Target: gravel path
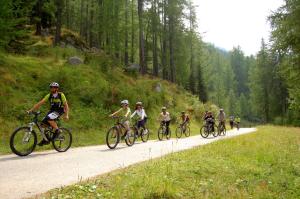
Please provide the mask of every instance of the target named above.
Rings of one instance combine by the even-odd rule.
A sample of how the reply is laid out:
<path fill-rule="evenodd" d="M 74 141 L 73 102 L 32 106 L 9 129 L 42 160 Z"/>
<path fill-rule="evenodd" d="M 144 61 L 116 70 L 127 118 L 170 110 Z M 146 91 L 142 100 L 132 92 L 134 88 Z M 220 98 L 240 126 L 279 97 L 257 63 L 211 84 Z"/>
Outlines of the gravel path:
<path fill-rule="evenodd" d="M 173 139 L 166 141 L 149 141 L 146 143 L 137 143 L 132 147 L 127 147 L 123 143 L 118 145 L 117 149 L 110 151 L 106 145 L 93 146 L 89 147 L 74 148 L 65 153 L 58 153 L 54 151 L 38 152 L 25 157 L 18 157 L 14 155 L 10 155 L 0 156 L 0 199 L 12 199 L 30 197 L 47 191 L 51 189 L 71 184 L 101 174 L 105 173 L 140 162 L 165 155 L 174 152 L 188 149 L 196 146 L 210 143 L 218 140 L 249 133 L 256 131 L 254 128 L 244 128 L 237 131 L 235 130 L 227 132 L 227 136 L 207 139 L 204 139 L 199 136 L 194 136 L 187 138 L 177 139 Z"/>

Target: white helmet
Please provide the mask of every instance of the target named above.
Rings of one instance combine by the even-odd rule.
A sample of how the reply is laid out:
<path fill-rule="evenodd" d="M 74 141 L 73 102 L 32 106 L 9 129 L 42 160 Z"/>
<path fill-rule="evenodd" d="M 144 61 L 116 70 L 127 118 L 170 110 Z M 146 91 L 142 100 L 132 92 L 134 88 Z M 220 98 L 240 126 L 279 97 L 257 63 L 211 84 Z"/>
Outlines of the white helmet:
<path fill-rule="evenodd" d="M 121 103 L 122 106 L 124 104 L 127 105 L 129 104 L 129 101 L 127 100 L 122 100 Z"/>
<path fill-rule="evenodd" d="M 162 107 L 162 110 L 166 110 L 167 108 L 166 107 Z"/>
<path fill-rule="evenodd" d="M 57 82 L 53 82 L 48 86 L 51 87 L 58 87 L 59 89 L 59 84 Z"/>
<path fill-rule="evenodd" d="M 142 106 L 142 102 L 137 102 L 136 105 L 138 105 Z"/>

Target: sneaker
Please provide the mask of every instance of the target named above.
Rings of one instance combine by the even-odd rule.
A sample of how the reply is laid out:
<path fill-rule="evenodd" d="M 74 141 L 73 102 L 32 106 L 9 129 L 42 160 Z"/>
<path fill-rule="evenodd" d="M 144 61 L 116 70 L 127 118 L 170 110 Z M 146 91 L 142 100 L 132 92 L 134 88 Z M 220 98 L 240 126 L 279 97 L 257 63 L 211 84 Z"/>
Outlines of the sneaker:
<path fill-rule="evenodd" d="M 47 141 L 43 139 L 44 140 L 41 140 L 38 144 L 38 146 L 48 145 L 49 143 L 49 141 Z"/>

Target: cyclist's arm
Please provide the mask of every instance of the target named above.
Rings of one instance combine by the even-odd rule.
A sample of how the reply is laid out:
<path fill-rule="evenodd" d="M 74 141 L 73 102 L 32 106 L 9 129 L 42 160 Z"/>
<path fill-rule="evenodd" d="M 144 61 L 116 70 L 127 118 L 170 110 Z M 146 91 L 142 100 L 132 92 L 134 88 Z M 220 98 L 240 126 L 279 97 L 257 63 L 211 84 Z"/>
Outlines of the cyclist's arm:
<path fill-rule="evenodd" d="M 132 118 L 136 115 L 136 111 L 134 111 L 134 113 L 129 117 Z"/>
<path fill-rule="evenodd" d="M 31 112 L 39 109 L 46 101 L 47 100 L 43 99 L 40 101 L 31 108 L 28 112 Z"/>
<path fill-rule="evenodd" d="M 129 117 L 131 112 L 130 109 L 127 109 L 127 111 L 125 115 L 125 118 L 128 118 Z"/>
<path fill-rule="evenodd" d="M 115 116 L 122 111 L 122 108 L 112 114 L 109 116 L 111 117 Z"/>
<path fill-rule="evenodd" d="M 67 101 L 64 103 L 64 107 L 65 117 L 67 120 L 69 117 L 69 107 Z"/>

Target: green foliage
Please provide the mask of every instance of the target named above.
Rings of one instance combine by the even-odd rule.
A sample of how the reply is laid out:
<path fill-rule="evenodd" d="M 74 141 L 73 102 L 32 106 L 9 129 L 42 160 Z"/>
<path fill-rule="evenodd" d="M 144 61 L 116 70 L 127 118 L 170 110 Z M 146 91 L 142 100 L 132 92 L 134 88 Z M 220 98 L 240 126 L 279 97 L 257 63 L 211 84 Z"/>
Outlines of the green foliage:
<path fill-rule="evenodd" d="M 269 126 L 260 127 L 256 133 L 214 143 L 179 153 L 175 153 L 159 159 L 153 160 L 110 173 L 81 183 L 53 190 L 43 195 L 46 198 L 156 198 L 292 198 L 296 198 L 300 193 L 300 185 L 299 176 L 300 174 L 299 145 L 300 134 L 299 129 Z"/>

